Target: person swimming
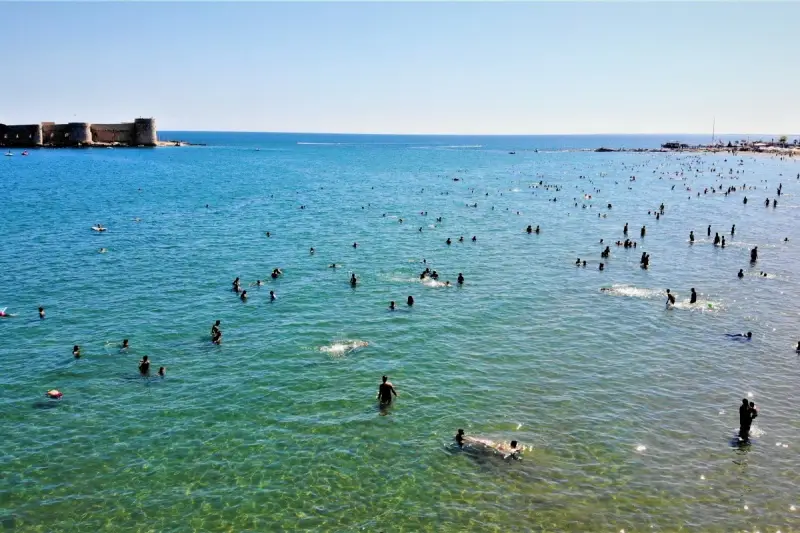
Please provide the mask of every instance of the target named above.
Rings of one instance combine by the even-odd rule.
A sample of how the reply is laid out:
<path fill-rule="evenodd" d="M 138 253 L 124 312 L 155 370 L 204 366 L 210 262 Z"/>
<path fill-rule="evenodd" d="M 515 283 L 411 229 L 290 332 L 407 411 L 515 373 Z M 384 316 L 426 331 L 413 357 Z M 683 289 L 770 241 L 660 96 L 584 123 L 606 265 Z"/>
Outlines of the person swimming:
<path fill-rule="evenodd" d="M 745 339 L 752 339 L 752 332 L 748 331 L 747 333 L 738 333 L 734 334 L 728 333 L 725 335 L 730 338 Z"/>
<path fill-rule="evenodd" d="M 333 269 L 337 268 L 337 264 L 336 263 L 332 263 L 327 267 L 329 268 L 333 268 Z"/>
<path fill-rule="evenodd" d="M 533 231 L 532 225 L 528 225 L 526 229 L 526 232 L 529 234 L 531 234 Z"/>
<path fill-rule="evenodd" d="M 255 285 L 259 287 L 262 286 L 263 286 L 263 281 L 259 279 L 258 279 L 255 284 Z"/>
<path fill-rule="evenodd" d="M 149 357 L 145 354 L 142 359 L 139 363 L 138 368 L 141 375 L 145 376 L 149 375 L 150 365 Z"/>
<path fill-rule="evenodd" d="M 350 281 L 350 285 L 354 287 L 357 285 L 358 281 L 358 280 L 355 274 L 353 272 L 351 275 Z"/>
<path fill-rule="evenodd" d="M 473 236 L 471 240 L 473 241 L 471 242 L 475 242 L 477 241 L 477 237 L 475 236 Z"/>
<path fill-rule="evenodd" d="M 45 311 L 43 307 L 39 307 L 38 310 L 38 312 L 40 319 L 44 319 L 45 317 Z"/>
<path fill-rule="evenodd" d="M 129 340 L 127 339 L 123 339 L 123 341 L 120 350 L 128 350 L 129 348 Z"/>
<path fill-rule="evenodd" d="M 738 278 L 740 279 L 744 277 L 743 269 L 740 269 L 737 275 Z"/>
<path fill-rule="evenodd" d="M 270 290 L 270 301 L 275 301 L 277 298 L 273 290 Z"/>
<path fill-rule="evenodd" d="M 309 251 L 310 254 L 314 254 L 315 252 L 315 251 L 314 247 L 311 247 Z"/>
<path fill-rule="evenodd" d="M 465 279 L 462 273 L 461 272 L 458 274 L 457 281 L 458 285 L 463 285 L 465 280 Z"/>
<path fill-rule="evenodd" d="M 750 259 L 751 263 L 753 263 L 757 261 L 758 255 L 758 250 L 757 246 L 752 249 L 751 250 L 750 255 Z"/>
<path fill-rule="evenodd" d="M 690 304 L 695 304 L 697 301 L 697 296 L 696 292 L 694 288 L 691 288 Z"/>
<path fill-rule="evenodd" d="M 161 366 L 158 371 L 158 375 L 163 378 L 164 377 L 165 377 L 166 370 L 164 366 Z"/>
<path fill-rule="evenodd" d="M 448 245 L 451 245 L 452 242 L 450 238 L 448 237 L 446 241 L 447 246 Z"/>
<path fill-rule="evenodd" d="M 240 292 L 240 278 L 236 277 L 232 283 L 232 290 L 237 293 Z"/>
<path fill-rule="evenodd" d="M 395 301 L 391 301 L 389 306 L 389 310 L 393 311 L 396 310 L 396 305 Z"/>
<path fill-rule="evenodd" d="M 245 290 L 241 292 L 240 299 L 243 302 L 247 301 L 247 291 Z"/>
<path fill-rule="evenodd" d="M 413 296 L 409 295 L 407 299 L 407 305 L 409 306 L 413 306 L 414 304 L 414 300 Z"/>
<path fill-rule="evenodd" d="M 465 437 L 464 430 L 462 429 L 458 429 L 454 439 L 459 447 L 459 448 L 463 448 Z"/>
<path fill-rule="evenodd" d="M 74 345 L 72 353 L 75 358 L 79 358 L 81 357 L 81 353 L 79 345 Z"/>

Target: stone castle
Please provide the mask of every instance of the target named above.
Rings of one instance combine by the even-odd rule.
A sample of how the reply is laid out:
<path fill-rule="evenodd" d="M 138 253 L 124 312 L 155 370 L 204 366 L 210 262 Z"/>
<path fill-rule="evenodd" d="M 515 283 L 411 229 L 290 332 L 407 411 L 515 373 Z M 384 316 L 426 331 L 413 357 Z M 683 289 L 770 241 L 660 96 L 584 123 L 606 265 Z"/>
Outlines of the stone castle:
<path fill-rule="evenodd" d="M 106 124 L 93 124 L 81 122 L 62 124 L 47 122 L 31 125 L 8 125 L 0 124 L 0 147 L 79 147 L 99 145 L 104 146 L 158 146 L 158 139 L 155 118 L 139 118 L 130 123 Z"/>

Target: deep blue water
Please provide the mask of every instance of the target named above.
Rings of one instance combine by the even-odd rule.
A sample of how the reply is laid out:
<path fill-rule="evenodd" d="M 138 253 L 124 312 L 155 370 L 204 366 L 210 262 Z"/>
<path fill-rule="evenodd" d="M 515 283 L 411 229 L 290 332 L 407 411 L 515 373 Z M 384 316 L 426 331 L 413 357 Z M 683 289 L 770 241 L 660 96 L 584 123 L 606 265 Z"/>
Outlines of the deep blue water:
<path fill-rule="evenodd" d="M 495 137 L 365 136 L 162 132 L 162 136 L 209 144 L 200 148 L 42 150 L 1 159 L 0 307 L 17 316 L 0 320 L 2 463 L 0 517 L 8 531 L 620 531 L 791 531 L 800 529 L 797 462 L 798 340 L 798 161 L 759 156 L 598 153 L 577 150 L 602 146 L 653 147 L 668 139 L 657 136 Z M 527 447 L 520 461 L 458 451 L 451 438 L 459 426 L 469 435 L 501 442 L 517 439 Z M 750 447 L 730 446 L 738 425 L 736 409 L 742 396 L 751 396 L 760 408 Z M 380 411 L 373 400 L 382 374 L 388 374 L 400 394 L 392 408 Z M 168 371 L 165 379 L 139 377 L 136 364 L 144 354 Z M 452 283 L 463 272 L 464 287 L 444 287 L 418 278 L 427 264 Z M 216 318 L 222 321 L 223 345 L 209 343 L 209 329 Z M 229 288 L 238 275 L 251 297 L 243 304 Z M 637 249 L 617 247 L 625 222 Z M 711 245 L 706 226 L 727 238 L 725 249 Z M 752 330 L 751 342 L 731 341 L 723 333 Z M 784 190 L 776 208 L 763 206 L 781 182 Z M 678 306 L 665 309 L 666 287 L 678 294 Z M 55 387 L 65 393 L 61 401 L 47 401 L 44 392 Z M 726 196 L 709 188 L 719 186 L 748 187 Z M 649 270 L 638 268 L 642 250 L 652 255 Z M 600 252 L 608 243 L 612 254 L 599 272 Z M 353 341 L 369 342 L 367 347 L 341 352 Z M 691 286 L 700 294 L 697 305 L 687 304 Z M 652 213 L 663 201 L 666 214 L 657 221 Z M 747 261 L 754 245 L 760 250 L 757 264 Z M 89 229 L 98 222 L 110 228 L 102 235 Z M 355 289 L 347 282 L 352 271 L 361 279 Z M 125 354 L 117 346 L 124 337 L 132 344 Z M 72 345 L 81 345 L 82 358 L 72 358 Z M 528 224 L 542 228 L 539 235 L 523 231 Z"/>

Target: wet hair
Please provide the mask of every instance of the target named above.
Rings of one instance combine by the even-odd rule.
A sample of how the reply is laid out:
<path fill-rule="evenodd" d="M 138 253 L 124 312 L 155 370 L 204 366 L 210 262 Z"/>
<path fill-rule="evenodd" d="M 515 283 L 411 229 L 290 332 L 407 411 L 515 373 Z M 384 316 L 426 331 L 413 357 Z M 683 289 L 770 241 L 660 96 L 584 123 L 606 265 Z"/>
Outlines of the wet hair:
<path fill-rule="evenodd" d="M 746 405 L 749 402 L 747 398 L 743 398 L 742 401 L 742 403 Z"/>
<path fill-rule="evenodd" d="M 382 382 L 384 382 L 385 383 L 388 379 L 389 378 L 385 375 L 383 375 L 382 378 Z"/>
<path fill-rule="evenodd" d="M 464 434 L 464 430 L 462 429 L 458 429 L 457 432 L 458 435 L 462 435 Z"/>
<path fill-rule="evenodd" d="M 512 448 L 515 448 L 517 446 L 517 442 L 516 440 L 512 440 L 510 444 Z"/>
<path fill-rule="evenodd" d="M 748 331 L 747 333 L 747 337 L 750 338 L 752 337 L 752 332 Z"/>

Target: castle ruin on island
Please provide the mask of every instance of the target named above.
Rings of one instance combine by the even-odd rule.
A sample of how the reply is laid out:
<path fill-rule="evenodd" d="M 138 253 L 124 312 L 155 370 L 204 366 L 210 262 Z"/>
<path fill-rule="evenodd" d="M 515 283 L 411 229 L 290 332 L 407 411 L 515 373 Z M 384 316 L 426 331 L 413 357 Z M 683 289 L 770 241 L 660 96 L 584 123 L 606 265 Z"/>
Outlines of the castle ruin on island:
<path fill-rule="evenodd" d="M 130 123 L 106 124 L 93 124 L 82 122 L 59 124 L 51 122 L 29 125 L 10 125 L 0 124 L 0 146 L 25 148 L 36 147 L 76 147 L 99 146 L 155 146 L 159 144 L 156 126 L 154 118 L 138 118 Z"/>

